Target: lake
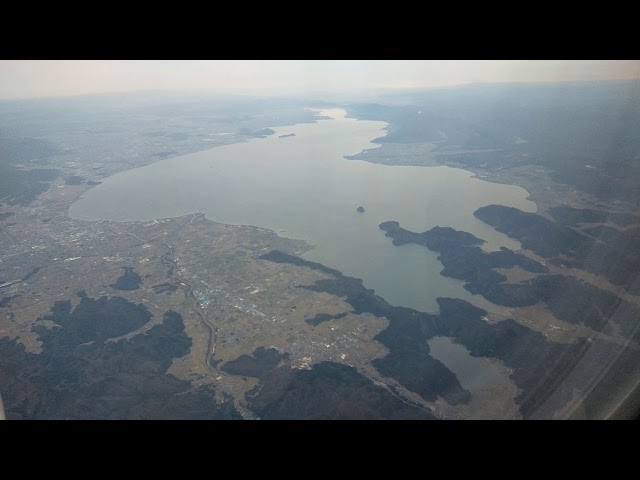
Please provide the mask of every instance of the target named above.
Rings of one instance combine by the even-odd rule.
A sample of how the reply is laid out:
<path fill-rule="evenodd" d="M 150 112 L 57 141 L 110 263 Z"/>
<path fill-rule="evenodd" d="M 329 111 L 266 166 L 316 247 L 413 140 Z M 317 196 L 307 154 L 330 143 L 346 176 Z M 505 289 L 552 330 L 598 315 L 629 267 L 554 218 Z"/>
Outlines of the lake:
<path fill-rule="evenodd" d="M 448 337 L 439 336 L 431 338 L 428 342 L 430 350 L 430 355 L 443 363 L 456 375 L 461 386 L 465 389 L 471 392 L 496 385 L 509 383 L 510 381 L 506 374 L 502 373 L 491 361 L 485 358 L 471 356 L 469 352 L 463 345 L 455 343 Z"/>
<path fill-rule="evenodd" d="M 437 297 L 461 298 L 490 311 L 503 310 L 479 296 L 464 291 L 462 282 L 438 275 L 443 268 L 436 254 L 419 245 L 394 246 L 377 226 L 383 221 L 396 220 L 406 229 L 421 232 L 436 226 L 448 226 L 469 232 L 486 241 L 485 250 L 495 250 L 502 246 L 518 250 L 519 244 L 475 218 L 472 213 L 481 206 L 499 204 L 515 207 L 528 212 L 536 212 L 536 205 L 528 199 L 528 193 L 520 187 L 486 182 L 464 170 L 445 167 L 414 167 L 388 166 L 343 158 L 380 146 L 370 141 L 385 135 L 385 122 L 348 119 L 343 109 L 318 110 L 319 116 L 332 117 L 312 123 L 273 128 L 276 133 L 270 136 L 159 161 L 153 164 L 119 173 L 103 180 L 101 184 L 87 191 L 68 210 L 72 218 L 93 221 L 103 219 L 119 222 L 146 221 L 202 212 L 212 221 L 228 224 L 257 226 L 273 230 L 282 236 L 304 240 L 315 247 L 302 257 L 339 270 L 346 275 L 363 279 L 364 284 L 390 303 L 430 312 L 438 312 Z M 355 211 L 360 205 L 366 210 L 362 213 Z"/>

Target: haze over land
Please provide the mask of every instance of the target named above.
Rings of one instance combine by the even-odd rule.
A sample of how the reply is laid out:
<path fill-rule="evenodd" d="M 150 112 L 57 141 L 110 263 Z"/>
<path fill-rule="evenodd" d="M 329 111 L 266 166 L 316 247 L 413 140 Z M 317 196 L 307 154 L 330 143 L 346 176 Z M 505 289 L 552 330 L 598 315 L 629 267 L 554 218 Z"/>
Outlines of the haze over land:
<path fill-rule="evenodd" d="M 262 61 L 232 60 L 203 61 L 25 61 L 0 61 L 0 99 L 155 90 L 197 89 L 203 92 L 232 93 L 259 95 L 305 95 L 322 93 L 342 93 L 350 96 L 350 101 L 385 90 L 413 89 L 459 85 L 467 83 L 591 81 L 636 79 L 640 77 L 640 62 L 632 60 L 597 61 L 499 60 L 449 61 L 445 60 L 415 61 L 388 60 L 384 61 L 280 61 L 266 60 Z"/>
<path fill-rule="evenodd" d="M 456 418 L 606 418 L 637 385 L 640 360 L 640 134 L 640 98 L 633 72 L 638 62 L 502 62 L 476 63 L 367 62 L 229 63 L 189 62 L 3 63 L 0 97 L 61 95 L 151 88 L 165 91 L 0 101 L 0 390 L 8 418 L 200 418 L 204 419 L 341 418 L 445 419 Z M 231 83 L 245 93 L 262 81 L 261 96 L 222 94 Z M 151 81 L 168 67 L 174 71 L 162 82 Z M 286 88 L 290 95 L 267 96 Z"/>

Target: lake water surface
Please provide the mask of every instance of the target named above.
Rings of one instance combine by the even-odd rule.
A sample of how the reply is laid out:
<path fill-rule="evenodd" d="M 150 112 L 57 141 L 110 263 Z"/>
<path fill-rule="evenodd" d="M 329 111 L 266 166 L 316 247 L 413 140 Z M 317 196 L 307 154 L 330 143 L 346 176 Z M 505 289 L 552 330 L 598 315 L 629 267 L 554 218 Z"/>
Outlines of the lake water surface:
<path fill-rule="evenodd" d="M 497 366 L 493 365 L 490 360 L 480 357 L 473 357 L 463 345 L 454 343 L 450 338 L 439 336 L 431 339 L 427 342 L 430 348 L 430 355 L 444 363 L 457 377 L 462 387 L 472 393 L 476 390 L 489 387 L 496 385 L 509 383 L 509 379 L 506 374 L 502 373 Z"/>
<path fill-rule="evenodd" d="M 304 240 L 315 247 L 302 256 L 341 271 L 346 275 L 362 278 L 365 284 L 390 303 L 431 312 L 438 311 L 436 297 L 462 298 L 490 311 L 500 308 L 478 296 L 473 296 L 462 288 L 462 282 L 438 275 L 442 268 L 436 254 L 419 245 L 394 246 L 377 226 L 383 221 L 396 220 L 406 229 L 421 232 L 438 225 L 467 231 L 486 241 L 485 249 L 494 250 L 502 246 L 517 250 L 519 244 L 475 218 L 472 213 L 483 205 L 502 204 L 530 212 L 536 211 L 536 205 L 527 199 L 528 193 L 520 187 L 485 182 L 467 171 L 445 167 L 411 167 L 387 166 L 343 158 L 377 146 L 371 140 L 385 135 L 385 123 L 346 118 L 344 109 L 318 111 L 333 119 L 286 127 L 275 127 L 274 135 L 165 160 L 113 175 L 85 193 L 68 211 L 72 218 L 93 221 L 103 219 L 120 222 L 145 221 L 202 212 L 211 220 L 228 224 L 257 226 L 274 230 L 282 236 Z M 358 205 L 366 208 L 364 213 L 355 212 Z M 293 132 L 296 136 L 278 137 Z"/>

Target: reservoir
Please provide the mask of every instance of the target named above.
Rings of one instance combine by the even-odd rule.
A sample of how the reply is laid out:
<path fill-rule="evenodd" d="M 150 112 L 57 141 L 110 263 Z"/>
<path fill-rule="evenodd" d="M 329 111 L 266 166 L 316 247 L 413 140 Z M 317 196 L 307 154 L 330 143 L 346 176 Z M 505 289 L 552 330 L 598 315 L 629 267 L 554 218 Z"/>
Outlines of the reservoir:
<path fill-rule="evenodd" d="M 463 388 L 471 392 L 496 385 L 509 383 L 509 378 L 487 359 L 480 357 L 474 357 L 470 355 L 468 350 L 462 345 L 454 343 L 450 338 L 439 336 L 431 339 L 427 342 L 430 348 L 430 355 L 443 363 L 457 376 L 458 380 Z"/>
<path fill-rule="evenodd" d="M 406 229 L 421 232 L 436 226 L 446 226 L 469 232 L 486 241 L 485 250 L 495 250 L 502 246 L 518 250 L 519 244 L 474 217 L 473 212 L 480 207 L 491 204 L 500 204 L 535 213 L 536 205 L 528 199 L 528 193 L 520 187 L 486 182 L 465 170 L 442 167 L 388 166 L 343 158 L 379 146 L 371 141 L 385 135 L 385 122 L 348 119 L 343 109 L 319 110 L 319 115 L 332 118 L 286 127 L 275 127 L 271 136 L 159 161 L 154 164 L 119 173 L 103 180 L 101 184 L 85 192 L 68 210 L 71 218 L 94 221 L 104 219 L 117 222 L 146 221 L 202 212 L 212 221 L 237 225 L 252 225 L 273 230 L 281 236 L 304 240 L 313 246 L 303 257 L 339 270 L 346 275 L 363 279 L 364 284 L 390 303 L 429 312 L 438 312 L 437 297 L 461 298 L 492 312 L 501 308 L 464 290 L 462 282 L 439 275 L 443 267 L 436 254 L 419 245 L 394 246 L 378 227 L 381 222 L 395 219 Z M 361 213 L 355 211 L 360 205 L 366 210 Z"/>

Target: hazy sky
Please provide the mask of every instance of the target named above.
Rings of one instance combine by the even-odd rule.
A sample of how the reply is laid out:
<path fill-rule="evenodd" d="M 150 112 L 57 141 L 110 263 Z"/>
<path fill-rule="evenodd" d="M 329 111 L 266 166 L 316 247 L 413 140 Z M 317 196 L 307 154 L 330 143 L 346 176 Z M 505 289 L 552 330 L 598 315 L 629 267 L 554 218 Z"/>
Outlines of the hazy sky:
<path fill-rule="evenodd" d="M 69 95 L 139 90 L 200 89 L 238 93 L 266 94 L 299 93 L 306 91 L 334 92 L 348 90 L 364 90 L 442 86 L 473 82 L 522 82 L 618 79 L 640 78 L 640 61 L 554 61 L 532 60 L 518 61 L 494 60 L 450 61 L 439 60 L 427 61 L 275 61 L 268 60 L 250 61 L 190 61 L 183 60 L 171 61 L 101 61 L 14 60 L 0 62 L 0 99 Z"/>

